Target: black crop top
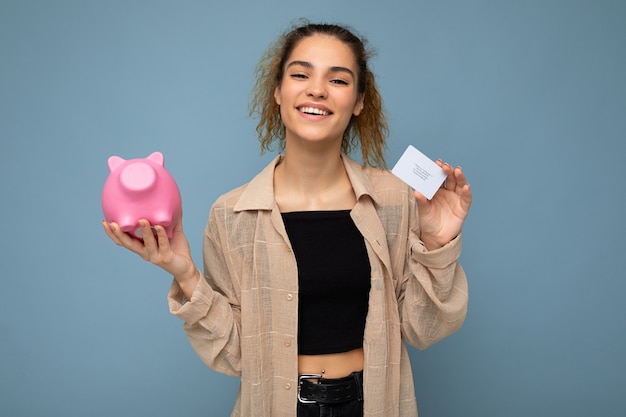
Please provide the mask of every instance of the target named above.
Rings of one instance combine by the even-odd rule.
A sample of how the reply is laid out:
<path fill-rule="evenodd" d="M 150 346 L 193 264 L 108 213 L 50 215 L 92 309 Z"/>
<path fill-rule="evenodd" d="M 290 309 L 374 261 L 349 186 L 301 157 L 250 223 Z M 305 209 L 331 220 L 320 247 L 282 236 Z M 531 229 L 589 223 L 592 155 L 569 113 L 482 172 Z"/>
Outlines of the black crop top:
<path fill-rule="evenodd" d="M 291 212 L 282 214 L 287 233 L 291 242 L 298 267 L 299 296 L 298 343 L 299 354 L 309 355 L 345 352 L 362 347 L 369 297 L 371 269 L 364 240 L 351 218 L 349 209 L 339 211 L 321 211 Z"/>

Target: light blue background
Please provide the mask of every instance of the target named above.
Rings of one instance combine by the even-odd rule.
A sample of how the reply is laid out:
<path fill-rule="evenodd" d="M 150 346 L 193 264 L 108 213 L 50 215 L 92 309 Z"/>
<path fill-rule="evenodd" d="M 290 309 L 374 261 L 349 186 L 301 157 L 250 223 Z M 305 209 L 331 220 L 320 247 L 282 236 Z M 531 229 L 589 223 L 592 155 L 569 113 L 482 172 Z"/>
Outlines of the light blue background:
<path fill-rule="evenodd" d="M 247 118 L 247 99 L 259 53 L 297 17 L 349 23 L 365 35 L 379 52 L 373 63 L 393 126 L 387 156 L 391 166 L 410 143 L 429 155 L 462 165 L 472 183 L 475 201 L 465 228 L 462 261 L 470 280 L 471 299 L 467 322 L 460 332 L 423 352 L 410 348 L 421 417 L 474 416 L 625 416 L 626 316 L 624 157 L 626 118 L 626 1 L 313 1 L 71 1 L 0 0 L 0 274 L 0 415 L 9 417 L 66 416 L 227 416 L 232 408 L 238 381 L 206 369 L 189 346 L 178 319 L 169 314 L 165 298 L 171 279 L 162 271 L 112 244 L 101 230 L 100 192 L 107 175 L 106 160 L 113 153 L 130 159 L 161 150 L 183 193 L 184 225 L 199 265 L 201 236 L 210 204 L 222 193 L 249 180 L 273 155 L 260 156 L 252 119 Z"/>

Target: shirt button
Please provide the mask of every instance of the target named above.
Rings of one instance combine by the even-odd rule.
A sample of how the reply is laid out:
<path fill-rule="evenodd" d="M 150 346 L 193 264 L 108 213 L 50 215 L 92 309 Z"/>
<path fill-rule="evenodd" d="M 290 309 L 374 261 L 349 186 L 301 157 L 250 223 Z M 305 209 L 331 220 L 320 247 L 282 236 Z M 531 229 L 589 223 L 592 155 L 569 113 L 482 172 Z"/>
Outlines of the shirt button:
<path fill-rule="evenodd" d="M 284 342 L 284 346 L 289 347 L 291 346 L 291 340 L 287 339 Z"/>
<path fill-rule="evenodd" d="M 293 299 L 294 298 L 292 293 L 287 294 L 287 297 L 286 297 L 288 301 L 292 301 Z"/>
<path fill-rule="evenodd" d="M 285 389 L 288 390 L 290 390 L 291 386 L 291 383 L 287 382 L 285 385 Z"/>

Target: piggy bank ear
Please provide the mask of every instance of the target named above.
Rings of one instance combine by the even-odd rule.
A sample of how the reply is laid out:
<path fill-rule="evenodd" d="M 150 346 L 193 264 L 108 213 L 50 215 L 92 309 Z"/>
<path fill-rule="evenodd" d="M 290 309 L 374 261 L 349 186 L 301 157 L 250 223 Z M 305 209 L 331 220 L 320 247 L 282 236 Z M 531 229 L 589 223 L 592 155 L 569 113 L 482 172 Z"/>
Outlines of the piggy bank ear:
<path fill-rule="evenodd" d="M 108 160 L 107 164 L 110 171 L 111 172 L 113 171 L 122 164 L 122 163 L 126 161 L 122 158 L 118 156 L 111 156 Z"/>
<path fill-rule="evenodd" d="M 148 156 L 147 159 L 157 164 L 157 165 L 164 166 L 164 158 L 162 153 L 160 152 L 154 152 Z"/>

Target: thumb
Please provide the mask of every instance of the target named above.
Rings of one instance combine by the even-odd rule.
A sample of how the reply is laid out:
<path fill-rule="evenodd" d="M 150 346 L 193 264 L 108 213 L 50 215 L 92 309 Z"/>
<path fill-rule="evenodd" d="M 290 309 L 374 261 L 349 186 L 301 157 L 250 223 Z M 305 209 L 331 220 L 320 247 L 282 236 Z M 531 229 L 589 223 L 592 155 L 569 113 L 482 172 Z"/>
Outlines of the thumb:
<path fill-rule="evenodd" d="M 419 207 L 428 206 L 430 203 L 430 201 L 420 192 L 414 189 L 413 194 L 417 202 Z"/>

